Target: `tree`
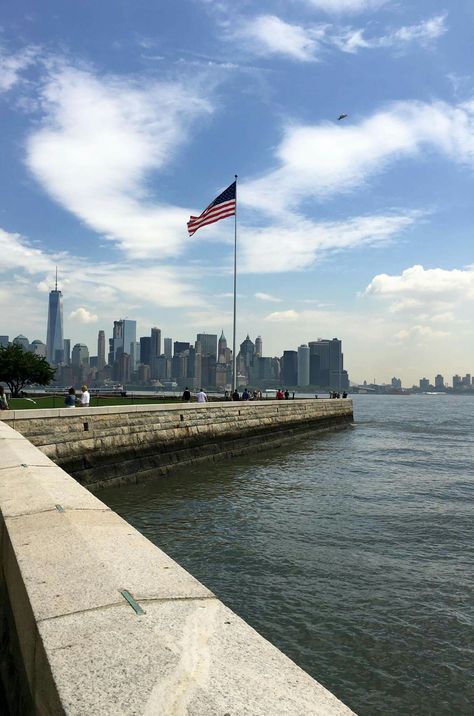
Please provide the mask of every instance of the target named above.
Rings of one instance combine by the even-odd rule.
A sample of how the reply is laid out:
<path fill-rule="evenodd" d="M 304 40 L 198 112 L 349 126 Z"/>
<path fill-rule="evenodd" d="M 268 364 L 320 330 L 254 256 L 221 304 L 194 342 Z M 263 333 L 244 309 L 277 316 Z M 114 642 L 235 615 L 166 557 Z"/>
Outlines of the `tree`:
<path fill-rule="evenodd" d="M 37 384 L 43 386 L 47 385 L 53 380 L 55 373 L 45 358 L 35 355 L 29 352 L 25 352 L 21 346 L 15 344 L 11 344 L 6 347 L 0 347 L 0 382 L 6 383 L 10 389 L 12 397 L 18 397 L 20 392 L 26 385 Z"/>

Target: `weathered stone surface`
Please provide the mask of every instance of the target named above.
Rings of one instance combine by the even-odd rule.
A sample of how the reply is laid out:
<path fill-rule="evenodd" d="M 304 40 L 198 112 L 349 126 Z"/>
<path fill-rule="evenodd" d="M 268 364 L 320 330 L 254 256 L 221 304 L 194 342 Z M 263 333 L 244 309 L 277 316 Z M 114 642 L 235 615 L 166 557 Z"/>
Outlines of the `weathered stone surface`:
<path fill-rule="evenodd" d="M 141 602 L 146 614 L 138 616 L 127 606 L 72 615 L 40 623 L 39 630 L 46 651 L 50 656 L 51 670 L 66 712 L 72 715 L 98 713 L 102 715 L 129 714 L 209 716 L 213 714 L 248 714 L 254 716 L 347 716 L 352 712 L 327 691 L 217 600 L 185 600 L 178 602 Z M 71 680 L 71 664 L 74 664 L 74 681 Z M 95 677 L 91 683 L 91 669 Z"/>

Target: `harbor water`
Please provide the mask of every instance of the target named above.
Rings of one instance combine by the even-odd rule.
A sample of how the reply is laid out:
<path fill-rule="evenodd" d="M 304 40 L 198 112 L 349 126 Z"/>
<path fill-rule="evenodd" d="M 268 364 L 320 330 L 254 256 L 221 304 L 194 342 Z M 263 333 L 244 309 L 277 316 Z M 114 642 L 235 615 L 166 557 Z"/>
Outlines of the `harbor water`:
<path fill-rule="evenodd" d="M 352 427 L 308 435 L 286 448 L 258 452 L 224 462 L 196 466 L 141 484 L 104 490 L 99 497 L 194 575 L 243 618 L 359 714 L 457 715 L 474 713 L 473 566 L 474 398 L 445 395 L 413 395 L 409 396 L 354 396 L 355 421 Z"/>

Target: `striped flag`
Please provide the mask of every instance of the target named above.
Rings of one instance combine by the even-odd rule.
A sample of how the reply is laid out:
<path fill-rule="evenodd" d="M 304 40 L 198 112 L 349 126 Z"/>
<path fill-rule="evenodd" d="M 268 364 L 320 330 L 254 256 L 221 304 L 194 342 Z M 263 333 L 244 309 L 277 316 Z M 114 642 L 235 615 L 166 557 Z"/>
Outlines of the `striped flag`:
<path fill-rule="evenodd" d="M 235 215 L 236 211 L 236 180 L 231 185 L 220 194 L 202 213 L 199 217 L 191 216 L 187 224 L 189 236 L 192 236 L 197 230 L 203 226 L 213 223 L 230 216 Z"/>

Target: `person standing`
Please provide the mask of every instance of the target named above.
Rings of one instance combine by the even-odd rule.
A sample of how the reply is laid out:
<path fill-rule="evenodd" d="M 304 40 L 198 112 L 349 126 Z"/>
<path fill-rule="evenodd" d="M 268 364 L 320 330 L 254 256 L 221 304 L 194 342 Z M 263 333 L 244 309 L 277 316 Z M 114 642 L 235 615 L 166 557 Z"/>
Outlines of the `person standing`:
<path fill-rule="evenodd" d="M 84 384 L 81 389 L 81 394 L 80 403 L 81 407 L 90 407 L 90 394 L 88 390 L 88 386 Z"/>
<path fill-rule="evenodd" d="M 64 402 L 65 402 L 66 407 L 70 408 L 74 408 L 76 405 L 76 395 L 74 387 L 70 387 L 68 391 L 68 395 L 66 397 Z"/>
<path fill-rule="evenodd" d="M 201 387 L 199 391 L 196 395 L 197 401 L 199 403 L 203 403 L 208 402 L 208 398 L 206 393 L 204 392 L 202 388 Z"/>
<path fill-rule="evenodd" d="M 187 403 L 190 402 L 191 398 L 191 394 L 189 390 L 188 386 L 186 386 L 182 396 L 182 400 Z"/>
<path fill-rule="evenodd" d="M 242 395 L 242 400 L 244 401 L 248 401 L 250 397 L 248 390 L 245 388 Z"/>
<path fill-rule="evenodd" d="M 0 410 L 9 410 L 9 407 L 7 398 L 3 386 L 0 386 Z"/>
<path fill-rule="evenodd" d="M 238 401 L 240 400 L 240 396 L 238 391 L 236 388 L 232 394 L 232 400 L 234 401 Z"/>

